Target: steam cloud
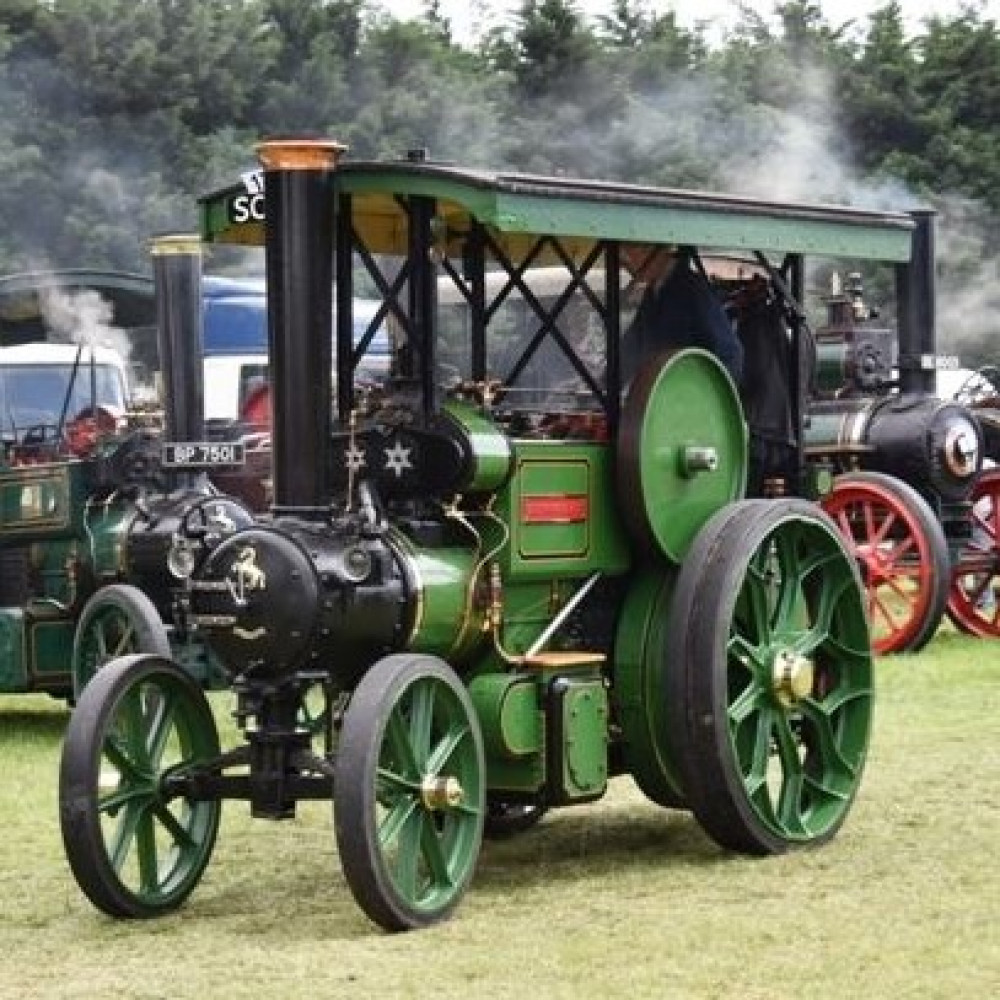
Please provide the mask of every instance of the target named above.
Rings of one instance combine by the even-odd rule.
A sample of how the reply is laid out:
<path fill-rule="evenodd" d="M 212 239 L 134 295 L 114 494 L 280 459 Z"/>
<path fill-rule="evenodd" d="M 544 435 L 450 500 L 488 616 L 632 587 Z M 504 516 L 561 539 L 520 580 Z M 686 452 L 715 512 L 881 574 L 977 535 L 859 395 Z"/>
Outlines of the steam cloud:
<path fill-rule="evenodd" d="M 50 288 L 40 293 L 40 304 L 44 320 L 50 332 L 48 339 L 53 341 L 114 348 L 128 365 L 131 352 L 131 339 L 125 331 L 113 325 L 113 306 L 94 289 L 69 290 Z"/>

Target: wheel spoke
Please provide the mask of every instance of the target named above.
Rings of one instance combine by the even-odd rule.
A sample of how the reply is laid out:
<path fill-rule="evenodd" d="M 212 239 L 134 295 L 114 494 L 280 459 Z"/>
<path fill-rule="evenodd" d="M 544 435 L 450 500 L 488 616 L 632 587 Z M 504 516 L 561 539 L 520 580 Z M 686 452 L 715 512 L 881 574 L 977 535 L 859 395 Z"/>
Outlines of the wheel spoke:
<path fill-rule="evenodd" d="M 378 835 L 379 842 L 384 849 L 396 842 L 406 824 L 410 820 L 418 805 L 416 797 L 405 797 L 397 800 L 391 807 L 379 826 Z"/>
<path fill-rule="evenodd" d="M 394 880 L 399 890 L 407 900 L 413 902 L 417 900 L 419 892 L 419 864 L 421 847 L 422 831 L 428 820 L 422 809 L 414 808 L 406 816 L 400 825 L 396 834 L 397 851 L 395 857 L 395 873 Z"/>
<path fill-rule="evenodd" d="M 112 653 L 113 658 L 135 650 L 135 645 L 133 641 L 134 637 L 134 628 L 133 623 L 126 618 L 123 622 L 124 626 L 122 629 L 118 640 Z"/>
<path fill-rule="evenodd" d="M 767 783 L 771 746 L 771 732 L 773 724 L 773 710 L 768 706 L 761 705 L 753 718 L 753 724 L 747 728 L 751 735 L 749 759 L 741 767 L 744 784 L 748 797 L 759 805 L 762 792 L 765 802 L 767 798 Z"/>
<path fill-rule="evenodd" d="M 411 734 L 397 704 L 393 708 L 387 721 L 386 732 L 387 741 L 393 763 L 408 776 L 419 782 L 422 772 L 418 764 L 411 741 Z"/>
<path fill-rule="evenodd" d="M 114 872 L 121 874 L 135 839 L 137 827 L 143 810 L 143 802 L 133 801 L 128 804 L 119 817 L 109 847 L 108 858 Z"/>
<path fill-rule="evenodd" d="M 839 784 L 851 785 L 856 777 L 857 769 L 845 756 L 831 720 L 832 713 L 829 703 L 819 702 L 812 699 L 805 699 L 799 705 L 803 717 L 809 722 L 811 731 L 818 739 L 818 745 L 814 748 L 819 755 L 823 773 L 828 775 Z M 855 699 L 840 697 L 835 702 L 838 706 L 838 711 Z"/>
<path fill-rule="evenodd" d="M 754 677 L 749 684 L 736 696 L 729 706 L 728 713 L 731 731 L 742 725 L 753 713 L 762 711 L 766 708 L 768 695 L 767 691 Z"/>
<path fill-rule="evenodd" d="M 190 831 L 186 828 L 164 803 L 157 803 L 152 807 L 154 816 L 160 823 L 169 835 L 179 851 L 186 852 L 198 846 Z"/>
<path fill-rule="evenodd" d="M 801 624 L 804 596 L 802 587 L 805 580 L 829 559 L 823 554 L 814 554 L 806 559 L 802 558 L 801 539 L 796 532 L 788 531 L 776 535 L 775 546 L 778 565 L 778 594 L 773 621 L 773 632 L 786 631 L 790 624 L 794 627 Z"/>
<path fill-rule="evenodd" d="M 453 880 L 449 865 L 445 856 L 444 847 L 433 821 L 429 817 L 424 820 L 421 832 L 421 846 L 424 859 L 430 872 L 433 884 L 437 888 L 450 888 L 453 884 Z"/>
<path fill-rule="evenodd" d="M 769 578 L 770 569 L 751 564 L 740 597 L 745 603 L 749 620 L 746 622 L 758 643 L 763 646 L 769 639 L 771 632 L 770 625 L 769 594 L 772 584 Z"/>
<path fill-rule="evenodd" d="M 147 754 L 151 769 L 156 770 L 160 765 L 169 737 L 175 729 L 175 721 L 174 716 L 177 704 L 176 694 L 164 692 L 155 692 L 148 698 L 145 723 L 148 734 L 146 740 Z"/>
<path fill-rule="evenodd" d="M 129 754 L 138 766 L 148 773 L 150 765 L 146 742 L 145 714 L 143 710 L 143 691 L 137 686 L 128 690 L 121 700 L 120 711 L 124 734 Z"/>
<path fill-rule="evenodd" d="M 152 813 L 144 806 L 139 815 L 136 832 L 136 841 L 137 857 L 139 868 L 140 892 L 151 893 L 156 890 L 158 883 L 158 867 L 157 848 Z"/>
<path fill-rule="evenodd" d="M 414 684 L 411 691 L 410 742 L 418 773 L 425 771 L 430 749 L 432 723 L 434 715 L 435 687 L 434 682 L 425 681 Z"/>
<path fill-rule="evenodd" d="M 874 547 L 883 543 L 888 536 L 891 528 L 897 520 L 897 515 L 893 510 L 886 508 L 879 508 L 884 512 L 877 529 L 874 524 L 873 504 L 865 503 L 866 514 L 865 521 L 867 542 Z"/>
<path fill-rule="evenodd" d="M 796 639 L 793 645 L 797 652 L 805 656 L 810 656 L 829 639 L 832 631 L 834 613 L 844 596 L 853 594 L 855 583 L 852 576 L 845 573 L 837 583 L 820 587 L 818 606 L 815 611 L 815 620 L 813 626 Z"/>
<path fill-rule="evenodd" d="M 801 837 L 808 833 L 803 821 L 803 797 L 804 775 L 803 765 L 799 755 L 799 746 L 795 735 L 792 731 L 788 717 L 783 713 L 776 713 L 774 729 L 778 757 L 781 767 L 781 782 L 778 796 L 777 813 L 778 820 L 788 835 L 792 837 Z"/>
<path fill-rule="evenodd" d="M 146 775 L 145 770 L 131 758 L 129 748 L 120 745 L 124 737 L 120 734 L 107 734 L 102 746 L 102 753 L 118 772 L 123 779 L 127 778 L 136 781 L 141 781 Z"/>
<path fill-rule="evenodd" d="M 397 772 L 384 765 L 380 765 L 377 770 L 377 777 L 380 787 L 397 793 L 405 793 L 418 794 L 421 786 L 420 781 L 408 777 Z M 378 799 L 382 801 L 381 794 Z"/>
<path fill-rule="evenodd" d="M 445 768 L 456 750 L 470 734 L 469 725 L 457 722 L 438 742 L 434 749 L 433 753 L 428 756 L 425 772 L 426 777 L 437 777 Z"/>

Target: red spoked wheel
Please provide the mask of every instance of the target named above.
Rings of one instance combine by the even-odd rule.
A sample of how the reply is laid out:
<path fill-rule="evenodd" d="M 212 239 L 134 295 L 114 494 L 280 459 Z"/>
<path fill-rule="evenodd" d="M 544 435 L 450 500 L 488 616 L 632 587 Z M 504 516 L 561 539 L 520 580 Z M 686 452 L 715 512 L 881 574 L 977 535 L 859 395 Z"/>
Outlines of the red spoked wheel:
<path fill-rule="evenodd" d="M 972 535 L 961 551 L 953 572 L 947 610 L 948 616 L 959 629 L 974 636 L 1000 638 L 1000 525 L 1000 469 L 990 469 L 983 472 L 972 491 Z"/>
<path fill-rule="evenodd" d="M 874 472 L 854 472 L 837 477 L 832 491 L 821 504 L 838 526 L 859 565 L 866 594 L 873 650 L 880 655 L 919 650 L 932 638 L 945 612 L 950 578 L 950 559 L 944 531 L 927 502 L 910 486 L 891 476 Z"/>

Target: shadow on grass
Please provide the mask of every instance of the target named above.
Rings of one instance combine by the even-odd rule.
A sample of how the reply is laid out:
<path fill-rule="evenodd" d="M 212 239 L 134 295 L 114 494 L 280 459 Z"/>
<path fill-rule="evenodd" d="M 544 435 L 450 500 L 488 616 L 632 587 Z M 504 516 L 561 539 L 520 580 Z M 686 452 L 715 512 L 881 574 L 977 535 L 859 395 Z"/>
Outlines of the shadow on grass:
<path fill-rule="evenodd" d="M 729 862 L 734 856 L 714 845 L 690 814 L 632 805 L 610 809 L 576 808 L 552 811 L 538 826 L 507 840 L 484 842 L 470 891 L 482 906 L 517 894 L 537 892 L 539 887 L 592 881 L 596 887 L 625 873 L 640 875 L 643 869 L 699 869 Z M 225 851 L 209 869 L 208 878 L 184 908 L 184 920 L 215 922 L 220 932 L 264 938 L 271 942 L 317 940 L 352 940 L 384 936 L 359 909 L 344 879 L 334 847 L 332 825 L 328 837 L 304 842 L 300 831 L 286 827 L 287 839 L 279 837 L 270 844 L 244 841 L 235 852 Z"/>
<path fill-rule="evenodd" d="M 508 839 L 484 842 L 477 869 L 476 886 L 487 891 L 492 887 L 505 890 L 516 885 L 528 865 L 540 866 L 546 882 L 558 882 L 561 878 L 577 880 L 583 868 L 590 877 L 600 878 L 628 869 L 632 871 L 647 867 L 711 865 L 727 861 L 731 856 L 712 842 L 689 813 L 634 806 L 596 811 L 584 807 L 553 812 L 532 829 Z"/>

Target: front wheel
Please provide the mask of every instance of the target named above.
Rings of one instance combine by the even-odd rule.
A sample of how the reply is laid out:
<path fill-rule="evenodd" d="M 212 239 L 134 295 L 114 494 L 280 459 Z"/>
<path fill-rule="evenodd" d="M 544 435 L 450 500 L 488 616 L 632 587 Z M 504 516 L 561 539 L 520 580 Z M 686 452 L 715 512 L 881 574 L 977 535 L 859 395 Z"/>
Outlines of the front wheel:
<path fill-rule="evenodd" d="M 72 668 L 74 692 L 77 699 L 98 670 L 112 659 L 132 653 L 147 653 L 171 659 L 171 648 L 166 629 L 152 601 L 134 585 L 115 584 L 102 587 L 91 596 L 83 608 L 75 631 L 72 658 Z"/>
<path fill-rule="evenodd" d="M 203 691 L 178 664 L 155 655 L 132 655 L 109 662 L 85 688 L 70 719 L 62 753 L 59 783 L 60 822 L 66 855 L 78 884 L 95 906 L 113 917 L 150 918 L 173 910 L 183 902 L 198 883 L 214 848 L 221 808 L 218 800 L 198 801 L 172 793 L 169 785 L 186 771 L 219 755 L 219 740 L 214 718 Z"/>
<path fill-rule="evenodd" d="M 869 636 L 857 570 L 832 523 L 815 505 L 796 500 L 739 503 L 734 514 L 724 509 L 703 528 L 679 572 L 670 614 L 667 700 L 681 789 L 701 825 L 721 846 L 750 853 L 770 854 L 831 839 L 844 820 L 859 786 L 868 744 L 872 709 L 873 675 Z"/>
<path fill-rule="evenodd" d="M 358 904 L 373 921 L 390 932 L 427 926 L 446 917 L 457 905 L 471 879 L 482 842 L 485 802 L 485 762 L 479 722 L 467 691 L 447 664 L 433 656 L 401 654 L 380 659 L 363 677 L 347 706 L 338 744 L 335 779 L 335 825 L 337 844 L 346 880 Z"/>

